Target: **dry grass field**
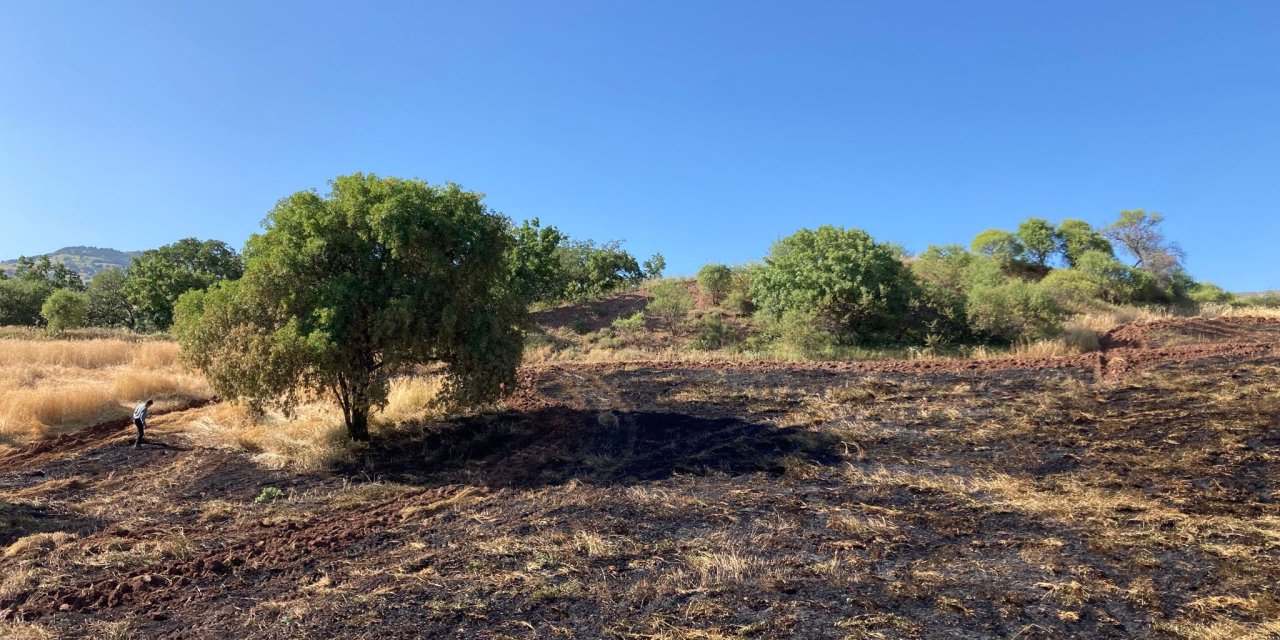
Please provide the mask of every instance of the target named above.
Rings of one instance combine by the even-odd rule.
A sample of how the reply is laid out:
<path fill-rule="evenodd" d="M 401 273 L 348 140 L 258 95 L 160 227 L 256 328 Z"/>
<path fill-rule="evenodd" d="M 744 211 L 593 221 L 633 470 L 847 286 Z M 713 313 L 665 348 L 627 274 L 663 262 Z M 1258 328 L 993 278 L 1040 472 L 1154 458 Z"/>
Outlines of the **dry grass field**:
<path fill-rule="evenodd" d="M 541 363 L 522 370 L 520 390 L 504 406 L 466 416 L 450 416 L 434 404 L 438 380 L 418 376 L 397 381 L 391 405 L 378 416 L 373 446 L 345 444 L 332 411 L 318 402 L 290 420 L 218 403 L 181 409 L 202 390 L 197 379 L 154 418 L 155 445 L 134 452 L 123 424 L 69 432 L 66 419 L 31 413 L 52 439 L 20 430 L 0 457 L 0 638 L 462 637 L 495 638 L 1158 638 L 1207 640 L 1280 637 L 1280 350 L 1280 322 L 1266 319 L 1154 319 L 1146 324 L 1106 327 L 1096 352 L 967 360 L 836 363 L 677 361 Z M 59 346 L 11 346 L 50 372 L 36 381 L 111 380 L 145 369 L 186 377 L 165 345 L 142 344 L 108 357 L 74 356 Z M 133 398 L 112 397 L 123 412 Z"/>
<path fill-rule="evenodd" d="M 94 337 L 83 339 L 48 339 L 33 331 L 24 337 L 0 339 L 0 450 L 130 414 L 135 403 L 154 397 L 161 410 L 193 399 L 208 398 L 212 393 L 203 378 L 184 370 L 178 362 L 177 343 L 163 340 L 141 340 L 131 337 Z"/>

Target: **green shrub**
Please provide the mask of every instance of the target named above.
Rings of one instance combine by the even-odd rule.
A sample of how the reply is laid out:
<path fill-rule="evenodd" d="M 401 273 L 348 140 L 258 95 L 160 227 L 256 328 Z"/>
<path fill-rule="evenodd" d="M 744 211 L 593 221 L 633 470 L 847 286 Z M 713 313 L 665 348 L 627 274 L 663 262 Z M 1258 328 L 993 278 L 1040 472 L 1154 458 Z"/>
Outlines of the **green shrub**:
<path fill-rule="evenodd" d="M 706 265 L 700 269 L 697 275 L 697 281 L 700 292 L 708 297 L 712 305 L 718 306 L 731 289 L 733 273 L 727 265 L 714 263 Z"/>
<path fill-rule="evenodd" d="M 272 486 L 264 487 L 253 502 L 258 504 L 263 504 L 273 502 L 279 500 L 284 496 L 284 492 L 280 489 Z"/>
<path fill-rule="evenodd" d="M 722 349 L 739 344 L 742 340 L 742 334 L 738 329 L 726 321 L 723 312 L 714 311 L 701 316 L 694 321 L 693 325 L 695 336 L 691 343 L 692 347 L 699 350 L 713 350 Z"/>
<path fill-rule="evenodd" d="M 751 291 L 760 312 L 774 320 L 782 320 L 784 316 L 801 312 L 810 314 L 815 326 L 847 343 L 901 338 L 906 328 L 903 321 L 918 287 L 895 246 L 876 242 L 862 230 L 823 226 L 816 230 L 802 230 L 775 243 L 763 265 L 752 278 Z"/>
<path fill-rule="evenodd" d="M 653 284 L 650 289 L 652 298 L 647 307 L 647 311 L 666 324 L 673 330 L 682 323 L 687 315 L 694 308 L 694 299 L 685 282 L 677 280 L 662 280 Z"/>
<path fill-rule="evenodd" d="M 757 314 L 757 319 L 762 331 L 762 340 L 753 340 L 753 346 L 760 347 L 764 346 L 761 342 L 768 340 L 780 343 L 784 347 L 805 358 L 818 358 L 827 356 L 833 353 L 839 345 L 839 339 L 834 333 L 818 327 L 816 314 L 812 311 L 800 310 L 789 310 L 776 319 L 766 314 Z"/>
<path fill-rule="evenodd" d="M 1162 292 L 1156 276 L 1146 271 L 1125 265 L 1112 256 L 1100 251 L 1090 251 L 1079 257 L 1073 271 L 1083 274 L 1095 282 L 1101 299 L 1112 304 L 1128 304 L 1170 301 L 1167 292 Z"/>
<path fill-rule="evenodd" d="M 1228 304 L 1233 303 L 1236 299 L 1235 295 L 1212 283 L 1206 282 L 1197 282 L 1189 289 L 1188 296 L 1192 301 L 1203 304 L 1208 303 Z"/>
<path fill-rule="evenodd" d="M 41 308 L 41 315 L 44 319 L 49 332 L 55 334 L 61 333 L 64 329 L 84 327 L 87 310 L 89 305 L 89 298 L 87 294 L 69 289 L 57 289 L 44 302 Z"/>
<path fill-rule="evenodd" d="M 1262 294 L 1246 297 L 1248 298 L 1237 298 L 1236 305 L 1253 306 L 1258 306 L 1270 308 L 1280 308 L 1280 292 L 1267 292 Z"/>
<path fill-rule="evenodd" d="M 1076 269 L 1058 269 L 1051 272 L 1041 281 L 1041 285 L 1049 292 L 1060 305 L 1078 309 L 1083 309 L 1095 304 L 1104 299 L 1104 283 L 1101 279 Z"/>
<path fill-rule="evenodd" d="M 967 314 L 970 327 L 976 332 L 994 339 L 1010 342 L 1029 341 L 1051 337 L 1060 332 L 1065 313 L 1047 289 L 1040 285 L 1019 281 L 1014 281 L 999 286 L 980 288 L 971 293 L 968 300 Z"/>
<path fill-rule="evenodd" d="M 615 319 L 611 324 L 612 328 L 620 333 L 627 334 L 637 334 L 643 332 L 646 328 L 644 315 L 643 311 L 638 311 L 631 315 Z"/>

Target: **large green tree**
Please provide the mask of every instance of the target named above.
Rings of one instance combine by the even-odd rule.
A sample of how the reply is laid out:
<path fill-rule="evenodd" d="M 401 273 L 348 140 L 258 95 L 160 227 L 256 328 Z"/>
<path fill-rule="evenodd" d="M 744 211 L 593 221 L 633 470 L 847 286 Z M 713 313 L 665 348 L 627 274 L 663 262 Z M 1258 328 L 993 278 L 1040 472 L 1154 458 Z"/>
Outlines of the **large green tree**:
<path fill-rule="evenodd" d="M 1016 237 L 1024 249 L 1025 256 L 1031 263 L 1041 266 L 1045 266 L 1050 256 L 1059 248 L 1055 236 L 1055 228 L 1046 220 L 1042 218 L 1031 217 L 1020 223 L 1016 233 Z"/>
<path fill-rule="evenodd" d="M 560 245 L 569 238 L 554 226 L 542 227 L 538 218 L 522 222 L 521 226 L 513 228 L 512 265 L 516 291 L 528 302 L 557 300 L 563 297 L 566 279 L 559 252 Z"/>
<path fill-rule="evenodd" d="M 0 281 L 0 325 L 38 326 L 42 320 L 40 313 L 44 300 L 56 289 L 45 279 L 7 279 Z"/>
<path fill-rule="evenodd" d="M 1007 263 L 1022 258 L 1026 250 L 1016 234 L 998 229 L 987 229 L 977 235 L 971 244 L 971 250 L 981 255 Z"/>
<path fill-rule="evenodd" d="M 85 285 L 78 272 L 68 267 L 61 262 L 52 262 L 48 256 L 40 256 L 36 258 L 23 256 L 18 259 L 15 269 L 15 277 L 20 280 L 31 281 L 46 281 L 55 289 L 69 289 L 75 291 L 81 291 L 85 290 Z"/>
<path fill-rule="evenodd" d="M 243 270 L 240 256 L 224 242 L 215 240 L 201 241 L 195 238 L 186 238 L 168 245 L 143 252 L 128 269 L 125 284 L 125 292 L 135 311 L 136 319 L 141 328 L 165 330 L 173 323 L 173 306 L 179 296 L 188 291 L 207 288 L 220 281 L 239 278 Z"/>
<path fill-rule="evenodd" d="M 328 196 L 305 190 L 281 200 L 264 221 L 265 231 L 252 237 L 245 247 L 245 276 L 207 291 L 187 294 L 179 303 L 176 330 L 187 361 L 205 372 L 220 394 L 254 403 L 293 406 L 299 389 L 328 390 L 340 404 L 351 438 L 367 441 L 369 412 L 386 402 L 389 377 L 417 365 L 440 363 L 448 375 L 447 393 L 460 403 L 484 402 L 512 389 L 522 352 L 525 305 L 513 288 L 508 220 L 485 207 L 481 195 L 452 184 L 436 187 L 420 181 L 359 174 L 335 178 Z"/>
<path fill-rule="evenodd" d="M 624 288 L 638 286 L 646 276 L 635 257 L 621 247 L 621 242 L 614 240 L 597 245 L 591 240 L 582 241 L 568 240 L 561 244 L 559 251 L 566 286 L 564 296 L 571 299 L 585 299 L 606 295 Z"/>
<path fill-rule="evenodd" d="M 86 322 L 89 326 L 108 327 L 133 327 L 133 311 L 125 290 L 126 275 L 124 271 L 118 268 L 107 268 L 95 275 L 87 285 L 88 303 Z"/>
<path fill-rule="evenodd" d="M 1114 251 L 1112 245 L 1102 233 L 1096 230 L 1087 222 L 1077 219 L 1065 219 L 1059 226 L 1055 234 L 1065 261 L 1069 267 L 1075 267 L 1079 262 L 1082 256 L 1090 252 L 1098 252 L 1108 255 L 1113 255 Z"/>
<path fill-rule="evenodd" d="M 887 243 L 877 243 L 870 235 L 858 229 L 823 226 L 815 230 L 805 229 L 775 243 L 751 283 L 754 299 L 761 312 L 774 319 L 780 319 L 789 312 L 811 313 L 822 329 L 835 334 L 848 343 L 899 337 L 905 329 L 902 320 L 917 289 L 914 279 L 900 257 L 899 248 Z"/>

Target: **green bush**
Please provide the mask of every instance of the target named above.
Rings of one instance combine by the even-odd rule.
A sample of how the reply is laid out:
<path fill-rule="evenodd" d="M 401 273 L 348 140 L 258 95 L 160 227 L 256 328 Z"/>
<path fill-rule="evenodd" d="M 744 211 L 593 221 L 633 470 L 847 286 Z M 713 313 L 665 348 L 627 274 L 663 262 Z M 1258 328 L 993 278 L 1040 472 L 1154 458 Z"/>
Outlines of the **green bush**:
<path fill-rule="evenodd" d="M 614 320 L 611 324 L 614 330 L 624 334 L 637 334 L 643 332 L 645 328 L 645 319 L 643 311 L 639 311 L 627 317 L 620 317 Z"/>
<path fill-rule="evenodd" d="M 44 302 L 55 289 L 48 281 L 31 279 L 26 280 L 8 279 L 0 281 L 0 325 L 38 326 L 41 322 L 41 310 Z"/>
<path fill-rule="evenodd" d="M 271 486 L 263 488 L 254 501 L 256 504 L 263 504 L 273 502 L 283 498 L 284 493 L 281 489 Z"/>
<path fill-rule="evenodd" d="M 45 301 L 41 308 L 41 315 L 44 319 L 49 332 L 55 334 L 61 333 L 64 329 L 84 327 L 89 302 L 89 298 L 87 294 L 69 289 L 57 289 Z"/>
<path fill-rule="evenodd" d="M 1280 292 L 1267 292 L 1262 294 L 1246 297 L 1248 298 L 1237 298 L 1236 305 L 1253 306 L 1258 306 L 1270 308 L 1280 308 Z"/>
<path fill-rule="evenodd" d="M 1104 299 L 1104 282 L 1100 279 L 1082 271 L 1074 269 L 1058 269 L 1051 272 L 1041 281 L 1041 285 L 1045 287 L 1059 304 L 1063 306 L 1082 310 L 1099 302 Z"/>
<path fill-rule="evenodd" d="M 817 317 L 813 311 L 803 310 L 790 310 L 775 318 L 766 314 L 757 314 L 757 323 L 761 330 L 761 336 L 752 342 L 757 348 L 764 347 L 763 342 L 775 342 L 798 355 L 808 358 L 820 358 L 833 354 L 839 345 L 838 336 L 817 326 Z"/>
<path fill-rule="evenodd" d="M 697 275 L 697 281 L 700 292 L 708 297 L 712 305 L 718 306 L 731 289 L 733 274 L 731 269 L 727 265 L 714 263 L 706 265 L 700 269 Z"/>
<path fill-rule="evenodd" d="M 1169 295 L 1161 290 L 1156 276 L 1146 271 L 1125 265 L 1112 256 L 1100 251 L 1090 251 L 1079 257 L 1073 271 L 1083 274 L 1096 283 L 1099 297 L 1106 302 L 1117 304 L 1132 304 L 1169 301 Z"/>
<path fill-rule="evenodd" d="M 666 324 L 669 328 L 673 330 L 682 323 L 687 315 L 694 308 L 694 301 L 693 296 L 685 282 L 677 280 L 662 280 L 653 284 L 650 289 L 652 298 L 647 307 L 647 311 Z"/>
<path fill-rule="evenodd" d="M 1027 341 L 1051 337 L 1060 332 L 1065 313 L 1047 289 L 1041 285 L 1019 281 L 1013 281 L 1002 285 L 977 289 L 969 295 L 967 314 L 970 327 L 976 332 L 994 339 L 1010 342 Z"/>
<path fill-rule="evenodd" d="M 739 344 L 742 340 L 742 335 L 740 331 L 726 320 L 723 311 L 712 311 L 701 316 L 694 321 L 693 326 L 696 335 L 689 345 L 698 350 L 714 350 L 727 348 Z"/>
<path fill-rule="evenodd" d="M 823 226 L 816 230 L 802 230 L 775 243 L 763 265 L 752 278 L 751 290 L 760 312 L 775 321 L 800 312 L 811 314 L 815 327 L 849 343 L 901 338 L 906 328 L 903 321 L 918 287 L 895 246 L 876 242 L 862 230 Z"/>
<path fill-rule="evenodd" d="M 1198 282 L 1193 285 L 1188 293 L 1188 297 L 1194 302 L 1202 304 L 1208 303 L 1229 304 L 1235 302 L 1237 296 L 1210 282 Z"/>

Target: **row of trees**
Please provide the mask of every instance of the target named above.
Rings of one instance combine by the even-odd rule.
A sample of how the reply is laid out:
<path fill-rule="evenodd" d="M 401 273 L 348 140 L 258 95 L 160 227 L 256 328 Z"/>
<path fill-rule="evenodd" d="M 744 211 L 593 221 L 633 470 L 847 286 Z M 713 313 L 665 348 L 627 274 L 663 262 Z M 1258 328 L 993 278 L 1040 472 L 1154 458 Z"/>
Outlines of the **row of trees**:
<path fill-rule="evenodd" d="M 913 257 L 893 243 L 878 242 L 861 230 L 830 226 L 802 230 L 775 243 L 763 262 L 733 268 L 720 264 L 708 264 L 697 274 L 698 289 L 710 304 L 741 315 L 750 314 L 759 335 L 796 344 L 804 351 L 815 352 L 839 345 L 902 344 L 1008 343 L 1050 337 L 1059 331 L 1066 316 L 1108 304 L 1169 304 L 1229 301 L 1233 296 L 1210 283 L 1197 283 L 1183 270 L 1183 251 L 1163 236 L 1161 214 L 1137 210 L 1123 211 L 1114 223 L 1098 230 L 1083 220 L 1065 220 L 1056 226 L 1041 218 L 1028 218 L 1014 231 L 991 229 L 980 233 L 968 248 L 959 245 L 933 246 Z M 686 318 L 693 304 L 682 283 L 670 282 L 652 287 L 651 314 L 673 327 Z M 693 320 L 698 343 L 712 344 L 726 330 L 717 315 L 702 313 Z"/>
<path fill-rule="evenodd" d="M 615 240 L 597 246 L 592 240 L 574 240 L 554 226 L 542 227 L 539 219 L 533 218 L 512 229 L 511 267 L 517 293 L 531 303 L 546 303 L 594 298 L 637 286 L 645 280 L 660 277 L 665 267 L 665 261 L 661 254 L 656 254 L 641 264 Z"/>
<path fill-rule="evenodd" d="M 438 364 L 447 374 L 447 396 L 460 403 L 483 403 L 513 388 L 530 304 L 603 295 L 660 275 L 664 265 L 660 254 L 641 265 L 615 242 L 602 245 L 575 240 L 535 219 L 518 226 L 484 206 L 481 195 L 455 186 L 358 174 L 336 178 L 328 195 L 304 190 L 280 201 L 239 255 L 222 243 L 189 239 L 143 254 L 127 272 L 107 272 L 85 285 L 48 262 L 24 261 L 15 277 L 0 283 L 0 312 L 8 313 L 5 291 L 40 287 L 46 318 L 84 317 L 145 328 L 173 327 L 188 363 L 203 371 L 221 396 L 289 410 L 307 390 L 329 392 L 341 407 L 351 437 L 369 439 L 369 412 L 386 402 L 390 377 L 419 365 Z M 1105 302 L 1179 301 L 1203 290 L 1182 271 L 1180 250 L 1162 237 L 1159 215 L 1136 211 L 1101 231 L 1072 219 L 1057 226 L 1032 218 L 1013 232 L 986 230 L 970 247 L 931 247 L 916 258 L 859 230 L 828 226 L 800 231 L 777 242 L 761 263 L 739 268 L 710 264 L 698 273 L 699 290 L 714 305 L 754 317 L 763 332 L 813 347 L 893 342 L 1011 341 L 1050 336 L 1068 310 Z M 694 305 L 688 284 L 668 279 L 655 284 L 649 310 L 676 326 Z M 699 338 L 714 349 L 733 334 L 716 312 L 707 316 Z M 1116 259 L 1117 249 L 1135 260 L 1131 266 Z"/>
<path fill-rule="evenodd" d="M 178 297 L 186 291 L 205 288 L 221 280 L 238 278 L 243 270 L 237 253 L 222 241 L 187 238 L 163 247 L 143 252 L 127 270 L 105 269 L 85 284 L 77 272 L 44 256 L 39 258 L 21 257 L 12 276 L 0 273 L 0 325 L 46 326 L 53 331 L 81 326 L 116 327 L 150 331 L 167 329 L 173 322 L 173 307 Z"/>

